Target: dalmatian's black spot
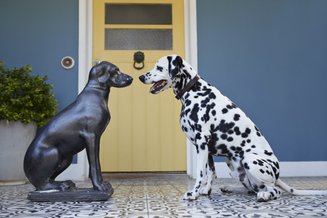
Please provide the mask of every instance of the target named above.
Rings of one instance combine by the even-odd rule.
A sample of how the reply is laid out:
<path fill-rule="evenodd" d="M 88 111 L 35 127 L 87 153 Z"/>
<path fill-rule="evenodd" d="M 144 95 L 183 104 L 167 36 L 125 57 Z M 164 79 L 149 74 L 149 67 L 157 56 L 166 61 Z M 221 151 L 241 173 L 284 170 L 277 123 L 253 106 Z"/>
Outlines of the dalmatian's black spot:
<path fill-rule="evenodd" d="M 196 131 L 202 132 L 202 126 L 198 124 L 195 124 L 194 126 Z"/>
<path fill-rule="evenodd" d="M 264 150 L 264 154 L 269 155 L 267 156 L 272 156 L 273 154 L 273 152 L 269 152 L 266 150 Z"/>
<path fill-rule="evenodd" d="M 200 140 L 202 138 L 200 133 L 198 132 L 195 137 L 196 140 Z"/>
<path fill-rule="evenodd" d="M 210 99 L 216 99 L 216 95 L 214 93 L 210 93 L 209 96 Z"/>
<path fill-rule="evenodd" d="M 247 138 L 248 136 L 248 134 L 244 132 L 245 133 L 243 133 L 240 135 L 244 138 Z"/>
<path fill-rule="evenodd" d="M 228 137 L 227 140 L 229 142 L 233 141 L 234 140 L 233 137 Z"/>
<path fill-rule="evenodd" d="M 234 130 L 235 134 L 237 135 L 241 135 L 241 133 L 239 127 L 235 127 Z"/>
<path fill-rule="evenodd" d="M 198 145 L 194 145 L 196 146 L 196 150 L 198 154 L 200 152 L 199 149 Z M 193 139 L 193 141 L 194 141 L 194 140 Z"/>
<path fill-rule="evenodd" d="M 227 105 L 226 108 L 229 109 L 233 109 L 232 105 Z"/>
<path fill-rule="evenodd" d="M 212 110 L 211 112 L 212 116 L 215 116 L 216 114 L 216 110 Z"/>
<path fill-rule="evenodd" d="M 245 152 L 250 152 L 252 150 L 250 149 L 246 149 Z"/>
<path fill-rule="evenodd" d="M 192 109 L 185 109 L 187 110 L 183 110 L 182 114 L 181 112 L 181 117 L 187 116 L 191 110 Z"/>
<path fill-rule="evenodd" d="M 250 134 L 251 132 L 252 131 L 248 128 L 246 128 L 245 133 Z"/>
<path fill-rule="evenodd" d="M 251 139 L 247 139 L 247 141 L 245 142 L 250 143 L 251 141 Z"/>
<path fill-rule="evenodd" d="M 201 119 L 203 121 L 206 123 L 208 120 L 209 122 L 210 117 L 210 113 L 209 115 L 211 108 L 212 110 L 215 106 L 215 104 L 213 103 L 206 105 L 206 111 Z"/>
<path fill-rule="evenodd" d="M 235 114 L 233 118 L 234 121 L 238 121 L 240 119 L 240 115 L 239 114 Z"/>
<path fill-rule="evenodd" d="M 279 174 L 276 167 L 272 166 L 273 172 L 276 178 L 278 179 L 279 175 Z"/>
<path fill-rule="evenodd" d="M 249 165 L 246 163 L 244 163 L 244 168 L 248 170 L 250 169 Z"/>
<path fill-rule="evenodd" d="M 261 137 L 262 136 L 259 130 L 255 125 L 254 127 L 256 131 L 257 136 Z"/>
<path fill-rule="evenodd" d="M 233 122 L 228 123 L 227 121 L 225 124 L 225 120 L 221 120 L 220 125 L 219 123 L 219 128 L 218 130 L 224 133 L 226 133 L 235 126 L 235 123 Z M 234 130 L 235 132 L 235 129 Z"/>
<path fill-rule="evenodd" d="M 192 120 L 196 123 L 198 123 L 198 119 L 199 105 L 197 104 L 195 104 L 192 109 L 190 117 L 191 121 Z"/>
<path fill-rule="evenodd" d="M 263 161 L 258 159 L 257 162 L 258 160 L 258 165 L 261 166 L 263 166 L 264 162 Z"/>
<path fill-rule="evenodd" d="M 263 174 L 266 172 L 262 169 L 260 169 L 260 172 Z"/>
<path fill-rule="evenodd" d="M 206 106 L 210 100 L 210 98 L 205 98 L 205 99 L 201 101 L 201 107 L 204 107 L 202 108 L 206 107 Z"/>
<path fill-rule="evenodd" d="M 198 190 L 201 186 L 201 183 L 203 182 L 200 181 L 198 186 L 197 186 L 195 191 L 197 192 Z"/>
<path fill-rule="evenodd" d="M 190 105 L 191 104 L 191 100 L 187 99 L 185 101 L 185 105 L 186 107 Z"/>
<path fill-rule="evenodd" d="M 251 148 L 256 148 L 256 146 L 254 145 L 252 145 Z"/>
<path fill-rule="evenodd" d="M 256 165 L 259 163 L 257 161 L 253 161 L 253 164 Z"/>
<path fill-rule="evenodd" d="M 223 134 L 219 137 L 222 139 L 226 140 L 227 138 L 227 134 Z"/>
<path fill-rule="evenodd" d="M 234 131 L 233 130 L 229 130 L 227 133 L 230 135 L 234 134 Z"/>
<path fill-rule="evenodd" d="M 228 112 L 228 109 L 224 108 L 223 110 L 222 108 L 222 113 L 225 114 Z"/>
<path fill-rule="evenodd" d="M 161 72 L 163 71 L 163 67 L 159 66 L 157 66 L 157 70 Z"/>

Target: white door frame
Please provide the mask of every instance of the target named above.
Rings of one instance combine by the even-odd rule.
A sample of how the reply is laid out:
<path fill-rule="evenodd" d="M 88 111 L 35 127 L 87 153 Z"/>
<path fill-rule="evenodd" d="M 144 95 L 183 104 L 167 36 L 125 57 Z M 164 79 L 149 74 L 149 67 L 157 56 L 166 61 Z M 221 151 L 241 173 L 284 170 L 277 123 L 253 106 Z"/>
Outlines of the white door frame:
<path fill-rule="evenodd" d="M 92 32 L 93 4 L 93 0 L 79 0 L 79 21 L 78 64 L 78 94 L 82 91 L 87 82 L 89 69 L 92 67 Z M 196 0 L 184 0 L 185 32 L 185 59 L 197 70 L 197 36 L 196 13 Z M 88 163 L 85 151 L 78 153 L 78 160 L 77 164 L 73 164 L 59 176 L 59 179 L 63 179 L 84 180 L 88 178 Z M 187 173 L 191 176 L 195 175 L 195 152 L 189 142 L 187 142 Z"/>

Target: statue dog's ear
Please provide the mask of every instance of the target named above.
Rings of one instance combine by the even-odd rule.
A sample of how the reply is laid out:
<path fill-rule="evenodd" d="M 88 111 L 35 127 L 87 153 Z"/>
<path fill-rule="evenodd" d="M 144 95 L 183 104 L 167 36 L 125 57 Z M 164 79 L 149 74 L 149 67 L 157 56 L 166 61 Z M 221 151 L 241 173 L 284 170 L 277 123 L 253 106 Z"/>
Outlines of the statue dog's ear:
<path fill-rule="evenodd" d="M 172 66 L 171 69 L 171 77 L 174 78 L 179 74 L 184 65 L 183 64 L 183 60 L 180 56 L 176 56 L 172 61 L 170 61 Z"/>
<path fill-rule="evenodd" d="M 97 79 L 99 83 L 107 83 L 108 79 L 109 81 L 110 76 L 110 72 L 105 68 L 104 68 L 100 70 L 97 75 Z"/>

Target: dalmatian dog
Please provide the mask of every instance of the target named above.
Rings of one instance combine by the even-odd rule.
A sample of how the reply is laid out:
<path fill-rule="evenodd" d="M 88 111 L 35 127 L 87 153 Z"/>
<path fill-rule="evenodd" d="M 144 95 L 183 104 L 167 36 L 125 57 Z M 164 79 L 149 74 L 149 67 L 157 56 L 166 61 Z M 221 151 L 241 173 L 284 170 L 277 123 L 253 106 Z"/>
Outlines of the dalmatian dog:
<path fill-rule="evenodd" d="M 142 75 L 138 78 L 145 84 L 154 84 L 150 89 L 150 93 L 156 94 L 172 87 L 175 97 L 180 100 L 182 104 L 180 119 L 180 125 L 187 138 L 194 144 L 197 154 L 197 177 L 194 187 L 191 191 L 187 191 L 184 196 L 184 200 L 195 200 L 201 195 L 210 195 L 212 182 L 216 176 L 213 158 L 213 155 L 224 156 L 227 164 L 231 171 L 229 175 L 239 181 L 250 191 L 256 193 L 258 202 L 263 202 L 278 198 L 281 194 L 283 190 L 296 195 L 327 195 L 327 190 L 297 190 L 289 186 L 279 179 L 279 162 L 267 141 L 258 128 L 242 110 L 236 106 L 233 102 L 214 87 L 199 77 L 196 71 L 184 60 L 180 56 L 174 55 L 169 55 L 159 59 L 153 70 Z"/>

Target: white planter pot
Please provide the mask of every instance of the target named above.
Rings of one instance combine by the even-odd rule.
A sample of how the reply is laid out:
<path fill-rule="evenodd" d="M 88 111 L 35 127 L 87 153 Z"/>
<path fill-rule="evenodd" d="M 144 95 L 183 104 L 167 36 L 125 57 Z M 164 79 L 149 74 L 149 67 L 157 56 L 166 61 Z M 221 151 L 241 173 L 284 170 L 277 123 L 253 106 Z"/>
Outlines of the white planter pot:
<path fill-rule="evenodd" d="M 19 121 L 14 121 L 0 120 L 0 180 L 0 184 L 12 184 L 23 183 L 27 181 L 23 168 L 23 164 L 25 153 L 32 140 L 34 139 L 36 133 L 37 127 L 35 123 L 24 124 Z"/>

